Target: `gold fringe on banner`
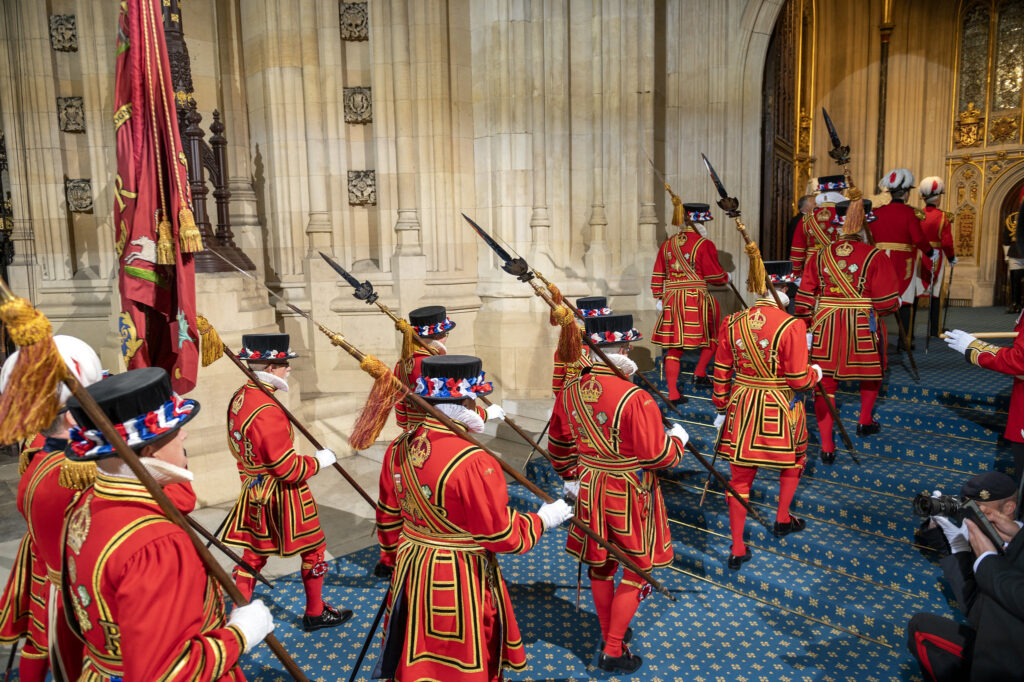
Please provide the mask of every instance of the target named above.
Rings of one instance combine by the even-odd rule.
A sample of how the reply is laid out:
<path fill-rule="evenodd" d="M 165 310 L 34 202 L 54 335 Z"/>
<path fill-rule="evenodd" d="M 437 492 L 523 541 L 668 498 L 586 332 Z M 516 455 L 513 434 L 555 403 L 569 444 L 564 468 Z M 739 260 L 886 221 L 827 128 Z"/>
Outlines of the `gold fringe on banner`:
<path fill-rule="evenodd" d="M 356 450 L 366 449 L 375 441 L 383 428 L 393 406 L 409 392 L 390 371 L 388 367 L 373 355 L 366 354 L 360 364 L 360 368 L 374 378 L 374 383 L 365 406 L 357 419 L 348 442 Z"/>
<path fill-rule="evenodd" d="M 203 368 L 212 364 L 222 356 L 224 352 L 224 345 L 216 330 L 208 320 L 203 315 L 197 315 L 197 329 L 200 335 L 201 361 Z"/>
<path fill-rule="evenodd" d="M 95 462 L 79 462 L 65 461 L 61 466 L 58 481 L 59 485 L 67 489 L 74 490 L 83 490 L 91 485 L 95 482 L 97 468 Z"/>
<path fill-rule="evenodd" d="M 165 216 L 158 222 L 157 263 L 161 265 L 171 265 L 175 264 L 175 259 L 174 246 L 172 236 L 172 227 L 170 221 Z"/>
<path fill-rule="evenodd" d="M 204 247 L 201 234 L 195 222 L 193 213 L 187 206 L 183 206 L 179 211 L 179 238 L 181 251 L 187 253 L 202 251 Z"/>
<path fill-rule="evenodd" d="M 749 259 L 749 269 L 747 286 L 747 290 L 756 294 L 762 294 L 766 292 L 766 270 L 758 247 L 755 242 L 750 242 L 745 246 L 745 251 Z"/>
<path fill-rule="evenodd" d="M 25 299 L 8 295 L 0 305 L 0 318 L 6 326 L 11 339 L 21 348 L 6 389 L 0 397 L 0 443 L 13 443 L 24 440 L 49 427 L 56 417 L 59 408 L 57 386 L 65 374 L 65 366 L 52 337 L 52 328 L 48 320 Z"/>

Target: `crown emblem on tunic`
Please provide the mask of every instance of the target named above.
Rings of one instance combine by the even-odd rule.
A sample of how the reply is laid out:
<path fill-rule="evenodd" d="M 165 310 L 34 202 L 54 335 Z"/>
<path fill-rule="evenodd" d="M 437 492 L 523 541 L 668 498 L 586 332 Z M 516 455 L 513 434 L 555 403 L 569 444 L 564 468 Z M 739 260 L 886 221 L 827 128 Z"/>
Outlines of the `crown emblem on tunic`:
<path fill-rule="evenodd" d="M 590 377 L 582 384 L 580 392 L 581 398 L 584 402 L 592 403 L 598 401 L 603 391 L 602 387 L 599 381 L 592 377 Z"/>
<path fill-rule="evenodd" d="M 852 243 L 848 242 L 842 242 L 836 249 L 836 254 L 841 257 L 846 257 L 852 254 L 854 249 Z"/>
<path fill-rule="evenodd" d="M 748 317 L 749 326 L 756 331 L 761 329 L 766 325 L 767 320 L 763 312 L 755 307 Z"/>
<path fill-rule="evenodd" d="M 431 447 L 430 443 L 425 433 L 422 433 L 412 441 L 409 447 L 409 457 L 412 464 L 417 468 L 421 468 L 430 455 Z"/>

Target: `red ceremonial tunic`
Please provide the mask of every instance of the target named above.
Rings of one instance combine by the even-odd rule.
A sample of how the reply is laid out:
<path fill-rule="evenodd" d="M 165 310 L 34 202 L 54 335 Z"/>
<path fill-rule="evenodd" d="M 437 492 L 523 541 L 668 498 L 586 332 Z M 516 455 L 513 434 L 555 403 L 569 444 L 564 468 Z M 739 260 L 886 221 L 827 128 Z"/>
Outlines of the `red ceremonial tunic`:
<path fill-rule="evenodd" d="M 921 229 L 930 246 L 940 250 L 941 255 L 939 260 L 934 266 L 930 259 L 923 259 L 921 265 L 921 279 L 925 288 L 931 287 L 933 279 L 936 274 L 941 278 L 945 270 L 946 263 L 955 257 L 952 232 L 952 226 L 949 214 L 931 205 L 926 205 L 924 209 L 926 218 L 921 222 Z M 938 296 L 942 281 L 937 281 L 931 295 Z"/>
<path fill-rule="evenodd" d="M 19 544 L 16 557 L 0 600 L 0 643 L 12 644 L 24 636 L 28 638 L 21 654 L 29 658 L 45 658 L 48 645 L 47 628 L 48 620 L 47 615 L 50 584 L 46 564 L 40 556 L 31 532 L 31 525 Z M 45 437 L 38 434 L 22 448 L 21 459 L 30 463 L 18 482 L 17 509 L 23 514 L 23 491 L 31 474 L 39 469 L 39 461 L 44 458 Z M 57 521 L 57 530 L 59 534 L 61 522 Z"/>
<path fill-rule="evenodd" d="M 416 429 L 404 433 L 389 446 L 380 475 L 377 523 L 383 563 L 395 566 L 389 594 L 384 646 L 401 657 L 382 661 L 385 674 L 400 680 L 461 680 L 485 682 L 496 678 L 501 667 L 522 669 L 526 660 L 520 632 L 495 553 L 522 554 L 533 547 L 543 532 L 543 523 L 537 514 L 523 514 L 509 508 L 506 483 L 501 467 L 491 456 L 457 436 L 433 417 L 426 417 Z"/>
<path fill-rule="evenodd" d="M 223 598 L 215 581 L 209 576 L 185 532 L 164 517 L 158 505 L 138 480 L 112 477 L 98 472 L 96 483 L 71 508 L 65 530 L 62 599 L 72 625 L 87 645 L 82 682 L 98 682 L 116 677 L 127 681 L 172 680 L 245 680 L 237 662 L 245 645 L 239 629 L 225 626 Z"/>
<path fill-rule="evenodd" d="M 830 244 L 840 236 L 840 228 L 832 224 L 835 214 L 834 205 L 829 204 L 817 207 L 809 214 L 804 215 L 802 220 L 795 230 L 791 247 L 790 258 L 793 264 L 793 273 L 794 277 L 800 277 L 805 267 L 808 258 L 815 253 L 824 245 Z"/>
<path fill-rule="evenodd" d="M 242 485 L 241 493 L 230 515 L 230 520 L 224 538 L 225 542 L 250 549 L 258 554 L 288 556 L 307 552 L 323 544 L 325 540 L 319 521 L 316 503 L 305 481 L 319 471 L 319 464 L 314 456 L 299 455 L 294 449 L 292 428 L 283 410 L 250 381 L 234 394 L 228 409 L 228 442 L 235 457 Z M 266 385 L 273 393 L 274 387 Z"/>
<path fill-rule="evenodd" d="M 1024 378 L 1024 340 L 1024 315 L 1018 317 L 1014 330 L 1017 334 L 1011 347 L 999 347 L 980 340 L 974 342 L 968 347 L 966 358 L 971 363 L 987 369 L 1014 376 L 1008 416 L 1004 437 L 1011 442 L 1024 442 Z"/>
<path fill-rule="evenodd" d="M 578 376 L 582 369 L 593 366 L 593 363 L 586 348 L 582 348 L 578 361 L 567 363 L 561 362 L 558 358 L 557 349 L 554 356 L 554 364 L 552 382 L 552 389 L 554 394 L 557 395 L 567 383 L 574 379 Z"/>
<path fill-rule="evenodd" d="M 713 345 L 719 319 L 719 305 L 707 288 L 708 284 L 721 285 L 727 283 L 727 275 L 719 262 L 717 250 L 712 242 L 702 237 L 692 228 L 687 227 L 660 245 L 653 272 L 651 284 L 653 296 L 662 301 L 663 307 L 651 339 L 652 344 L 672 348 L 701 348 Z"/>
<path fill-rule="evenodd" d="M 885 252 L 891 262 L 895 273 L 899 281 L 899 293 L 901 297 L 905 295 L 913 280 L 916 250 L 927 256 L 932 249 L 921 228 L 921 223 L 913 208 L 898 200 L 893 201 L 872 211 L 878 219 L 866 224 L 874 239 L 876 248 Z"/>
<path fill-rule="evenodd" d="M 772 300 L 760 298 L 751 307 L 728 316 L 723 323 L 715 356 L 713 376 L 713 402 L 717 410 L 726 414 L 717 450 L 720 456 L 738 465 L 783 468 L 801 467 L 807 443 L 806 415 L 803 400 L 795 393 L 813 388 L 817 379 L 809 364 L 806 343 L 806 329 L 804 323 L 779 309 Z"/>
<path fill-rule="evenodd" d="M 899 310 L 898 281 L 890 262 L 882 252 L 852 237 L 844 237 L 818 253 L 809 263 L 796 296 L 795 312 L 798 317 L 807 318 L 813 314 L 810 330 L 813 335 L 811 361 L 820 365 L 824 374 L 839 380 L 881 380 L 886 359 L 886 329 L 879 316 Z"/>
<path fill-rule="evenodd" d="M 575 511 L 577 518 L 589 526 L 595 533 L 619 546 L 643 571 L 670 564 L 673 556 L 666 511 L 655 470 L 675 466 L 682 456 L 683 447 L 678 439 L 667 436 L 664 430 L 660 411 L 648 393 L 619 377 L 607 365 L 597 364 L 567 385 L 556 399 L 549 429 L 549 448 L 557 474 L 566 479 L 579 479 L 580 489 Z M 600 566 L 612 558 L 605 549 L 592 541 L 575 526 L 570 526 L 566 551 L 589 565 Z"/>

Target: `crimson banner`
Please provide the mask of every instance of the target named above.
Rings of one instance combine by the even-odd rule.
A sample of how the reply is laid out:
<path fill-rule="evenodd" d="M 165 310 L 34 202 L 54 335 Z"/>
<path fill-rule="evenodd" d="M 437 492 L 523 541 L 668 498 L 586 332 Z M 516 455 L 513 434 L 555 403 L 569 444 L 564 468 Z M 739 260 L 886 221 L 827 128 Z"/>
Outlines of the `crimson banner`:
<path fill-rule="evenodd" d="M 161 366 L 170 373 L 175 391 L 184 394 L 195 386 L 198 367 L 198 335 L 196 327 L 195 278 L 192 252 L 202 249 L 202 242 L 191 211 L 186 159 L 181 144 L 159 0 L 122 0 L 117 42 L 114 126 L 116 133 L 117 164 L 114 210 L 118 279 L 122 311 L 118 322 L 122 353 L 129 369 L 151 366 Z"/>

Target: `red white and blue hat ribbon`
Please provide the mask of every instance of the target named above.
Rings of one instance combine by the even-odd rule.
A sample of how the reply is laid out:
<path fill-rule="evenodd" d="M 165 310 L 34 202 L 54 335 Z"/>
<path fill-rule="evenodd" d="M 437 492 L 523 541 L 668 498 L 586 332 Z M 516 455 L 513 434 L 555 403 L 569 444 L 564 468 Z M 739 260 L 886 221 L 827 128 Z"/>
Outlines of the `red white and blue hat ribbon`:
<path fill-rule="evenodd" d="M 157 409 L 143 414 L 124 422 L 112 425 L 129 447 L 134 449 L 157 440 L 177 428 L 192 415 L 198 406 L 197 402 L 172 393 L 171 398 Z M 78 426 L 70 429 L 69 448 L 76 459 L 96 459 L 115 451 L 113 447 L 98 428 L 85 430 Z"/>
<path fill-rule="evenodd" d="M 594 332 L 589 335 L 591 340 L 596 344 L 609 344 L 629 342 L 642 339 L 642 335 L 635 327 L 625 332 L 617 331 L 610 331 Z"/>
<path fill-rule="evenodd" d="M 604 317 L 612 314 L 612 309 L 606 307 L 601 308 L 592 308 L 590 309 L 578 308 L 579 313 L 584 317 Z"/>
<path fill-rule="evenodd" d="M 256 351 L 243 347 L 236 356 L 240 359 L 249 361 L 262 360 L 276 360 L 291 359 L 297 357 L 297 353 L 291 350 L 279 351 L 275 349 L 264 351 Z"/>
<path fill-rule="evenodd" d="M 475 398 L 480 395 L 487 395 L 493 391 L 493 383 L 485 381 L 485 373 L 481 372 L 478 376 L 469 379 L 465 378 L 460 379 L 439 377 L 418 377 L 416 382 L 415 393 L 425 398 Z"/>
<path fill-rule="evenodd" d="M 451 329 L 455 325 L 447 316 L 443 321 L 436 323 L 422 326 L 412 325 L 418 336 L 427 336 L 434 335 L 446 332 Z"/>
<path fill-rule="evenodd" d="M 845 180 L 831 180 L 827 181 L 819 181 L 817 188 L 817 192 L 839 191 L 848 189 L 848 186 Z"/>
<path fill-rule="evenodd" d="M 710 211 L 687 211 L 687 216 L 690 221 L 697 222 L 706 222 L 714 220 Z"/>
<path fill-rule="evenodd" d="M 845 221 L 846 217 L 844 213 L 843 215 L 836 214 L 834 218 L 832 219 L 831 224 L 837 226 L 841 226 L 845 225 Z M 877 220 L 877 216 L 871 211 L 867 211 L 865 215 L 865 222 L 869 223 Z"/>

